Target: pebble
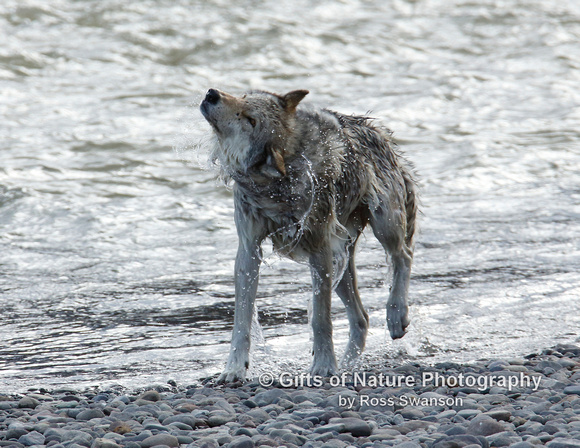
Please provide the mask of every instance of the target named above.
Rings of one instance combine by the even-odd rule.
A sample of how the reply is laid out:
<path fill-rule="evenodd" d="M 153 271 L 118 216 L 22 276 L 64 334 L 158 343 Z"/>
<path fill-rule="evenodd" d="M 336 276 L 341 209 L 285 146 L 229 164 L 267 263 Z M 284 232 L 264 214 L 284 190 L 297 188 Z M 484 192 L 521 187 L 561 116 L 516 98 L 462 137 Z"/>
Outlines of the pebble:
<path fill-rule="evenodd" d="M 151 448 L 157 446 L 178 447 L 180 444 L 178 438 L 172 435 L 162 433 L 164 434 L 159 434 L 151 436 L 143 440 L 140 444 L 142 448 Z"/>
<path fill-rule="evenodd" d="M 483 448 L 487 448 L 490 446 L 486 443 L 485 443 L 480 439 L 472 435 L 456 435 L 452 436 L 448 436 L 435 441 L 433 448 L 453 448 L 470 446 L 472 445 Z"/>
<path fill-rule="evenodd" d="M 18 401 L 18 407 L 21 408 L 29 408 L 34 409 L 38 406 L 40 405 L 40 401 L 30 396 L 25 396 L 27 397 L 24 397 Z"/>
<path fill-rule="evenodd" d="M 25 446 L 43 445 L 45 440 L 45 439 L 44 435 L 36 431 L 31 431 L 31 432 L 21 436 L 18 440 L 18 442 Z"/>
<path fill-rule="evenodd" d="M 255 445 L 254 441 L 250 438 L 246 436 L 242 436 L 235 439 L 227 445 L 227 448 L 253 448 L 256 446 Z"/>
<path fill-rule="evenodd" d="M 570 385 L 564 388 L 563 392 L 566 394 L 573 394 L 580 395 L 580 384 L 573 384 L 575 385 Z"/>
<path fill-rule="evenodd" d="M 91 420 L 97 418 L 101 418 L 105 416 L 105 414 L 99 409 L 88 409 L 82 411 L 76 415 L 76 420 L 85 421 Z"/>
<path fill-rule="evenodd" d="M 560 438 L 552 441 L 547 444 L 547 448 L 580 448 L 580 440 L 576 439 L 568 439 Z"/>
<path fill-rule="evenodd" d="M 334 387 L 261 387 L 256 380 L 229 386 L 184 386 L 174 383 L 146 388 L 136 394 L 118 387 L 78 391 L 70 389 L 31 391 L 23 395 L 0 395 L 0 447 L 32 448 L 208 448 L 233 447 L 376 448 L 395 446 L 402 448 L 487 448 L 491 447 L 532 448 L 545 444 L 550 448 L 580 448 L 580 347 L 566 345 L 520 359 L 479 361 L 464 366 L 454 363 L 443 363 L 432 366 L 413 365 L 368 367 L 367 375 L 409 375 L 415 379 L 414 385 L 397 388 L 379 386 L 355 388 L 353 384 Z M 498 384 L 482 387 L 445 381 L 435 386 L 421 384 L 421 374 L 437 372 L 443 378 L 463 376 L 502 378 L 506 381 L 522 377 L 540 379 L 540 387 Z M 350 406 L 340 405 L 339 396 L 354 400 Z M 362 402 L 363 395 L 376 402 Z"/>
<path fill-rule="evenodd" d="M 511 412 L 507 410 L 500 409 L 498 410 L 494 410 L 484 413 L 484 415 L 486 415 L 496 420 L 509 422 L 511 417 Z"/>
<path fill-rule="evenodd" d="M 365 437 L 370 436 L 372 432 L 371 428 L 368 423 L 361 419 L 352 417 L 348 417 L 346 418 L 333 418 L 329 420 L 329 423 L 344 425 L 344 431 L 351 433 L 355 437 Z"/>
<path fill-rule="evenodd" d="M 109 426 L 109 430 L 113 432 L 118 434 L 123 435 L 132 431 L 131 427 L 127 424 L 128 423 L 117 421 L 113 421 Z"/>
<path fill-rule="evenodd" d="M 158 391 L 154 390 L 150 390 L 145 392 L 138 398 L 141 400 L 153 402 L 157 402 L 161 400 L 161 396 Z"/>
<path fill-rule="evenodd" d="M 115 441 L 109 439 L 103 438 L 98 438 L 93 441 L 91 448 L 120 448 L 120 444 L 119 446 Z"/>

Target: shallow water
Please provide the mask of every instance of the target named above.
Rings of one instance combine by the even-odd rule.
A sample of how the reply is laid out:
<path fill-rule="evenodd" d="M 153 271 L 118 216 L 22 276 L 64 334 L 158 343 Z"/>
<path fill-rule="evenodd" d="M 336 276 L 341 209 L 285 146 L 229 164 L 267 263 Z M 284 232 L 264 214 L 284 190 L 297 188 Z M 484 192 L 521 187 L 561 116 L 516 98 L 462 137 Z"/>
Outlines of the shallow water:
<path fill-rule="evenodd" d="M 237 2 L 183 0 L 138 2 L 7 0 L 0 5 L 0 245 L 0 392 L 63 384 L 79 386 L 112 382 L 135 386 L 172 379 L 186 384 L 220 371 L 226 359 L 233 315 L 233 263 L 236 245 L 231 192 L 219 184 L 205 164 L 205 142 L 210 131 L 196 107 L 209 86 L 236 93 L 255 87 L 280 92 L 298 88 L 310 89 L 309 101 L 347 113 L 371 113 L 394 131 L 396 139 L 421 176 L 422 213 L 411 288 L 412 326 L 403 340 L 392 343 L 385 332 L 384 305 L 389 286 L 383 252 L 369 232 L 358 253 L 361 294 L 371 316 L 372 329 L 363 363 L 433 362 L 522 355 L 559 342 L 576 341 L 580 327 L 580 45 L 580 5 L 575 1 L 471 0 Z M 310 285 L 308 268 L 270 255 L 263 269 L 258 304 L 265 342 L 257 347 L 253 371 L 307 368 L 309 360 L 307 314 Z M 349 337 L 345 313 L 338 300 L 334 303 L 336 347 L 339 354 Z"/>

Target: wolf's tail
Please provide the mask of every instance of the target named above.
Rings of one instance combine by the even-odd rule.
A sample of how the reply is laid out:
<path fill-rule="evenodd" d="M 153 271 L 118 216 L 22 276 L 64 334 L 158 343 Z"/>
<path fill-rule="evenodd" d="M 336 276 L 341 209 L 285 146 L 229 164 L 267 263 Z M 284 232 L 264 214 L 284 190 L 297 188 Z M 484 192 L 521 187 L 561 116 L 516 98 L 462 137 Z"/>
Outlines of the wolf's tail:
<path fill-rule="evenodd" d="M 416 218 L 418 207 L 417 188 L 416 184 L 408 172 L 404 171 L 403 176 L 406 192 L 405 202 L 406 216 L 406 233 L 405 244 L 412 250 L 413 248 L 413 240 L 416 230 Z"/>

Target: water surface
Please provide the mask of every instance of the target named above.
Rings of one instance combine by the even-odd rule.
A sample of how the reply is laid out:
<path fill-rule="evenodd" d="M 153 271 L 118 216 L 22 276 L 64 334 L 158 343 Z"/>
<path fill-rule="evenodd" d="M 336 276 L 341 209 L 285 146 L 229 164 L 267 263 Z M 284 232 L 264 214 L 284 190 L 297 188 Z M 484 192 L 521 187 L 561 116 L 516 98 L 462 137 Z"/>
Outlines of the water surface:
<path fill-rule="evenodd" d="M 327 1 L 317 2 L 154 0 L 136 2 L 7 0 L 0 7 L 0 275 L 0 392 L 64 384 L 77 386 L 112 383 L 136 386 L 173 379 L 186 384 L 220 371 L 226 359 L 233 316 L 233 263 L 236 245 L 231 192 L 218 183 L 204 161 L 209 128 L 196 107 L 210 86 L 237 94 L 255 87 L 277 92 L 308 88 L 310 102 L 347 113 L 370 113 L 389 127 L 420 175 L 422 210 L 411 289 L 412 324 L 406 338 L 393 344 L 385 330 L 385 304 L 389 284 L 384 254 L 370 232 L 363 239 L 358 255 L 361 294 L 371 316 L 371 331 L 364 363 L 434 362 L 523 355 L 557 343 L 577 341 L 580 324 L 580 92 L 580 5 L 574 1 L 506 0 Z M 308 267 L 270 256 L 263 267 L 258 304 L 265 343 L 257 346 L 254 370 L 306 369 L 310 359 L 306 306 L 311 293 Z M 339 300 L 334 301 L 336 347 L 339 354 L 349 337 L 346 317 Z"/>

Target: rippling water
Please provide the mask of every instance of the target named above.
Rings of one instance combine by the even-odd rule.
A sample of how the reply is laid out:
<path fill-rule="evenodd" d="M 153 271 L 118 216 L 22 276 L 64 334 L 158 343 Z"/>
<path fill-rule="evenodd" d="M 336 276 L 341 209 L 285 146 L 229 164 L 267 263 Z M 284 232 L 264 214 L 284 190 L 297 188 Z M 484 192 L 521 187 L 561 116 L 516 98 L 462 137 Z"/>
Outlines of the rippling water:
<path fill-rule="evenodd" d="M 280 92 L 298 88 L 310 89 L 309 101 L 344 112 L 371 113 L 395 131 L 395 137 L 421 175 L 422 215 L 411 288 L 412 324 L 406 338 L 393 344 L 385 333 L 384 304 L 389 290 L 383 252 L 369 233 L 358 254 L 361 294 L 370 312 L 372 329 L 363 363 L 454 360 L 465 361 L 483 357 L 522 355 L 558 342 L 577 340 L 580 321 L 580 4 L 574 0 L 441 0 L 249 2 L 245 1 L 145 0 L 133 3 L 104 0 L 6 0 L 0 6 L 0 319 L 0 391 L 7 392 L 38 386 L 119 383 L 131 386 L 174 379 L 185 384 L 220 371 L 226 358 L 233 315 L 233 261 L 237 242 L 233 224 L 231 191 L 219 185 L 205 163 L 204 143 L 210 130 L 196 108 L 205 90 L 214 86 L 236 94 L 254 87 Z M 306 312 L 310 283 L 307 267 L 269 256 L 258 293 L 264 341 L 256 350 L 255 369 L 306 368 L 309 339 Z M 336 345 L 340 352 L 349 335 L 343 305 L 334 303 Z"/>

